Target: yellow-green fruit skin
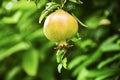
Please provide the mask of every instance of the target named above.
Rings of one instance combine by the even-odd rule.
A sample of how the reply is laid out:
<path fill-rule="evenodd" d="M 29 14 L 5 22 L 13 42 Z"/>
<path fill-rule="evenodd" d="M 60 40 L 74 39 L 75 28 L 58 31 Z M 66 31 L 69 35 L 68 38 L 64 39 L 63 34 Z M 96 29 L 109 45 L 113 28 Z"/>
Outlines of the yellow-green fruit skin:
<path fill-rule="evenodd" d="M 46 19 L 44 23 L 44 33 L 47 38 L 52 41 L 60 43 L 61 42 L 65 42 L 73 37 L 78 31 L 78 24 L 76 19 L 71 15 L 65 11 L 61 9 L 57 10 L 49 15 Z"/>

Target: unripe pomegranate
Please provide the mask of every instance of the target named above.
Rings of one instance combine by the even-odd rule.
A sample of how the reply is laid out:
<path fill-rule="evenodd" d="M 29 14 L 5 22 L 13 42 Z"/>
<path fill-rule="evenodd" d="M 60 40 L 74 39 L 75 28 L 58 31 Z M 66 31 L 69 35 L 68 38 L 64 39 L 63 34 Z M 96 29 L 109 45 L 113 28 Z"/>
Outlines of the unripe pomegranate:
<path fill-rule="evenodd" d="M 73 16 L 61 9 L 57 10 L 49 15 L 46 19 L 44 23 L 44 33 L 47 38 L 52 41 L 56 42 L 60 45 L 64 45 L 68 44 L 65 42 L 70 39 L 77 33 L 78 29 L 78 24 L 76 20 Z"/>

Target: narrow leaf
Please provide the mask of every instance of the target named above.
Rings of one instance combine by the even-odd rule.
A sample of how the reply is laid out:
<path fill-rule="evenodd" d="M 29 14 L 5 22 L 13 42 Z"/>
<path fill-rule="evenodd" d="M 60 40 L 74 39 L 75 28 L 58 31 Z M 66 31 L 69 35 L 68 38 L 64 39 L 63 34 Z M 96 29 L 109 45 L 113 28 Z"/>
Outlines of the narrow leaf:
<path fill-rule="evenodd" d="M 20 18 L 22 14 L 22 12 L 21 11 L 17 11 L 13 16 L 9 17 L 4 17 L 2 20 L 4 23 L 11 24 L 17 23 Z"/>
<path fill-rule="evenodd" d="M 67 57 L 66 57 L 62 60 L 62 64 L 65 69 L 67 69 Z"/>
<path fill-rule="evenodd" d="M 112 43 L 114 44 L 109 44 L 103 47 L 102 46 L 102 51 L 106 52 L 109 51 L 115 51 L 120 50 L 120 46 L 118 44 Z"/>
<path fill-rule="evenodd" d="M 56 8 L 60 7 L 60 5 L 52 2 L 48 3 L 45 10 L 43 10 L 41 14 L 39 19 L 39 23 L 43 22 L 42 21 L 49 13 L 55 9 L 58 9 Z"/>
<path fill-rule="evenodd" d="M 79 0 L 68 0 L 74 3 L 81 4 L 83 4 L 83 2 Z"/>
<path fill-rule="evenodd" d="M 113 61 L 120 58 L 120 53 L 119 53 L 113 57 L 106 59 L 108 60 L 103 61 L 98 65 L 98 69 L 102 68 L 103 67 Z"/>
<path fill-rule="evenodd" d="M 86 80 L 87 79 L 88 71 L 84 66 L 79 73 L 77 79 L 78 80 Z"/>
<path fill-rule="evenodd" d="M 4 80 L 13 80 L 14 77 L 21 71 L 21 67 L 17 66 L 14 67 L 14 68 L 10 70 L 5 78 L 7 78 Z"/>
<path fill-rule="evenodd" d="M 104 43 L 102 43 L 101 47 L 103 47 L 111 43 L 113 43 L 113 41 L 115 41 L 118 37 L 118 35 L 115 35 L 111 37 L 104 41 Z"/>
<path fill-rule="evenodd" d="M 115 73 L 111 72 L 106 74 L 105 74 L 97 77 L 95 80 L 106 80 L 107 77 L 109 77 Z"/>
<path fill-rule="evenodd" d="M 61 73 L 62 65 L 63 64 L 59 64 L 58 67 L 58 72 Z"/>
<path fill-rule="evenodd" d="M 64 55 L 64 50 L 58 50 L 56 54 L 57 62 L 58 63 L 62 63 L 62 59 Z"/>
<path fill-rule="evenodd" d="M 81 25 L 84 27 L 89 27 L 82 22 L 72 13 L 72 14 L 76 19 L 79 23 Z"/>
<path fill-rule="evenodd" d="M 92 78 L 95 77 L 99 77 L 110 73 L 114 73 L 118 70 L 116 68 L 112 68 L 106 67 L 107 68 L 99 69 L 89 70 L 88 77 Z M 103 80 L 102 78 L 101 80 Z"/>
<path fill-rule="evenodd" d="M 79 56 L 72 60 L 68 65 L 68 69 L 71 69 L 75 67 L 80 64 L 80 62 L 84 61 L 87 57 L 88 59 L 88 56 L 86 55 L 83 55 Z"/>
<path fill-rule="evenodd" d="M 15 53 L 16 52 L 23 50 L 27 50 L 29 47 L 29 45 L 27 43 L 23 42 L 20 43 L 12 47 L 4 52 L 0 54 L 0 60 L 2 60 L 7 57 Z"/>

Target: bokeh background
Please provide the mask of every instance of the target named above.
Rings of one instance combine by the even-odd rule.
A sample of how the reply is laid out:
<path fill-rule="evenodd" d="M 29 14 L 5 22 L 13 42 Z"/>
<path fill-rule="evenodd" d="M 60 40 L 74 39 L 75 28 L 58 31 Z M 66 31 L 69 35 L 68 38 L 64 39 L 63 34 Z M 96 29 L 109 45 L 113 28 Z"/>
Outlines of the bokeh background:
<path fill-rule="evenodd" d="M 56 47 L 55 43 L 50 41 L 46 39 L 45 35 L 43 33 L 43 27 L 44 19 L 40 25 L 39 22 L 39 18 L 41 14 L 41 13 L 45 8 L 46 3 L 53 1 L 59 4 L 60 0 L 33 0 L 35 1 L 29 0 L 0 0 L 0 80 L 120 80 L 120 1 L 118 0 L 82 0 L 84 4 L 78 4 L 74 3 L 74 0 L 69 1 L 65 4 L 64 9 L 70 13 L 74 13 L 75 16 L 81 21 L 89 27 L 86 28 L 79 24 L 79 28 L 80 40 L 75 39 L 74 37 L 69 43 L 74 45 L 73 47 L 69 48 L 67 53 L 68 61 L 68 70 L 62 69 L 62 73 L 58 73 L 57 68 L 56 55 L 56 51 L 58 51 L 53 48 Z"/>

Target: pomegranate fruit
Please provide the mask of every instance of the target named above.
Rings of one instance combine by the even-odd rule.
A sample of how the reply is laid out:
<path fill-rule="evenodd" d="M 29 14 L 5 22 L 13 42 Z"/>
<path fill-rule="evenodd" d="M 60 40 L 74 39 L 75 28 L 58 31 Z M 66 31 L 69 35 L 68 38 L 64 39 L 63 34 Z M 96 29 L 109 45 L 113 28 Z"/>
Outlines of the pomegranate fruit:
<path fill-rule="evenodd" d="M 49 15 L 46 19 L 44 23 L 44 33 L 47 38 L 52 41 L 56 42 L 60 45 L 64 46 L 67 45 L 66 41 L 70 39 L 77 33 L 78 29 L 78 24 L 76 19 L 71 15 L 65 11 L 61 9 L 60 9 L 58 10 L 57 10 Z"/>

